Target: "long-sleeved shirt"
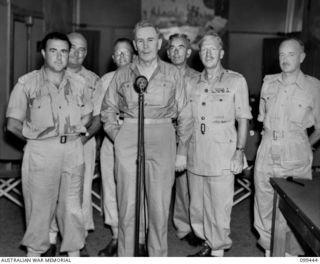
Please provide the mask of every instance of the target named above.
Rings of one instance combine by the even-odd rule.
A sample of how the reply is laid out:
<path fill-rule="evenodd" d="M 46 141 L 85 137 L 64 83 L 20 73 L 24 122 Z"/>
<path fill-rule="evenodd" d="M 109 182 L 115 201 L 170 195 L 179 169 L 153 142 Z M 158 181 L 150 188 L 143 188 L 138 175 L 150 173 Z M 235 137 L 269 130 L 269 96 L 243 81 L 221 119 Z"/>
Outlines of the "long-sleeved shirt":
<path fill-rule="evenodd" d="M 176 67 L 163 61 L 158 59 L 156 68 L 151 77 L 146 91 L 144 95 L 144 115 L 146 119 L 150 119 L 177 118 L 178 123 L 177 132 L 179 138 L 178 149 L 178 154 L 186 155 L 186 144 L 191 135 L 192 121 L 189 117 L 190 115 L 190 109 L 187 105 L 186 95 L 184 81 Z M 135 80 L 140 74 L 137 66 L 138 60 L 117 70 L 110 84 L 102 103 L 101 114 L 101 119 L 104 124 L 104 129 L 111 139 L 114 140 L 121 126 L 117 123 L 117 114 L 122 113 L 125 118 L 138 118 L 138 94 L 134 89 L 134 84 Z"/>

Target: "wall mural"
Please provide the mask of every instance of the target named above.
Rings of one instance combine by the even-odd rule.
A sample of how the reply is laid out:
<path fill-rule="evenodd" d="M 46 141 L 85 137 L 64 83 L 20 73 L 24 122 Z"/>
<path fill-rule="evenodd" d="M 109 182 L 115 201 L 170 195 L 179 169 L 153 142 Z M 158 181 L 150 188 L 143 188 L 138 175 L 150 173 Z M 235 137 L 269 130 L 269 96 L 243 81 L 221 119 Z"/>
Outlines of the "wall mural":
<path fill-rule="evenodd" d="M 176 33 L 184 33 L 188 35 L 191 41 L 193 50 L 198 48 L 197 43 L 205 32 L 209 30 L 213 30 L 222 36 L 226 32 L 228 12 L 228 0 L 142 0 L 142 18 L 150 21 L 157 25 L 164 39 L 167 40 L 170 35 Z"/>

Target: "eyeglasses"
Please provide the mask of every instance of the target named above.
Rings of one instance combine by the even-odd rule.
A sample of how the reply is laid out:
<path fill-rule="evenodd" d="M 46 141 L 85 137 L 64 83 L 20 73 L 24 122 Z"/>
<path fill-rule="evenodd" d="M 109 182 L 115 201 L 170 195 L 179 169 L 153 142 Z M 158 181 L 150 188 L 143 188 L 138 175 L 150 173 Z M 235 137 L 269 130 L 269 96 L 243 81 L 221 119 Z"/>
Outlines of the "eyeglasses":
<path fill-rule="evenodd" d="M 122 51 L 118 51 L 114 52 L 114 56 L 117 57 L 121 57 L 121 55 L 125 57 L 128 56 L 130 56 L 131 52 L 130 54 L 130 51 L 126 50 L 120 50 Z"/>

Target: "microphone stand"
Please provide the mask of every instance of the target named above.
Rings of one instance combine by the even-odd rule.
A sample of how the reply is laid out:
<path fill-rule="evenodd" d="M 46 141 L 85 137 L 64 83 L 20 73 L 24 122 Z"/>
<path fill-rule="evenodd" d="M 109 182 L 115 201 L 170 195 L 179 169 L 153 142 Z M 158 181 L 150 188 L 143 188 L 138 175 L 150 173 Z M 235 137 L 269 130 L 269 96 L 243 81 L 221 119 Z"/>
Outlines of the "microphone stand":
<path fill-rule="evenodd" d="M 139 104 L 138 125 L 138 142 L 137 165 L 137 173 L 136 192 L 136 196 L 135 219 L 135 232 L 134 255 L 139 257 L 139 243 L 140 221 L 140 214 L 141 192 L 142 181 L 145 177 L 145 161 L 144 138 L 144 93 L 147 87 L 148 83 L 147 79 L 143 76 L 137 76 L 135 83 L 135 88 L 138 93 L 139 97 L 138 104 Z"/>

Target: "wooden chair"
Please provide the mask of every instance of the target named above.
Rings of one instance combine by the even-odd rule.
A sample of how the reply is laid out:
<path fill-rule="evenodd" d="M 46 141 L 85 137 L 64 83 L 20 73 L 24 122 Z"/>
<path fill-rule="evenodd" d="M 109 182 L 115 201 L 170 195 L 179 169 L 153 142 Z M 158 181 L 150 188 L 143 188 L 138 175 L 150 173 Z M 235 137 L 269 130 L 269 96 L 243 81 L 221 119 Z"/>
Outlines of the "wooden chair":
<path fill-rule="evenodd" d="M 18 206 L 23 207 L 23 199 L 21 189 L 21 170 L 19 169 L 15 169 L 11 170 L 1 169 L 0 172 L 0 198 L 4 197 L 5 198 L 6 198 Z"/>

